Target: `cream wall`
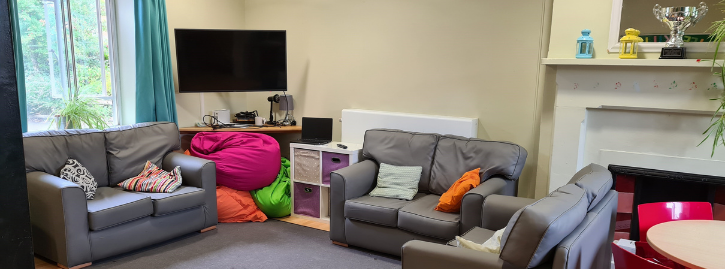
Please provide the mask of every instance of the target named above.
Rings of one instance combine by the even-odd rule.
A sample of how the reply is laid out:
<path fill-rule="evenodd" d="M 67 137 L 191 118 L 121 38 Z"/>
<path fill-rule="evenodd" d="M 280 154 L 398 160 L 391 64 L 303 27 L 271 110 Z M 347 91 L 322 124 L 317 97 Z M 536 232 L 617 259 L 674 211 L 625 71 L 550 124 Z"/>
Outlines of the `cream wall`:
<path fill-rule="evenodd" d="M 174 28 L 227 29 L 244 29 L 244 0 L 207 0 L 203 1 L 193 0 L 166 0 L 173 70 L 177 94 L 176 95 L 177 110 L 180 127 L 193 126 L 195 122 L 200 122 L 202 114 L 201 107 L 201 95 L 197 93 L 178 93 L 178 79 L 176 65 L 176 57 L 174 33 Z M 204 114 L 210 114 L 210 111 L 217 109 L 231 109 L 232 114 L 246 109 L 246 93 L 204 93 L 203 97 L 204 101 Z"/>
<path fill-rule="evenodd" d="M 288 32 L 288 75 L 289 93 L 295 96 L 295 116 L 331 117 L 335 119 L 334 138 L 340 139 L 340 115 L 342 109 L 351 108 L 479 118 L 479 137 L 494 140 L 507 140 L 524 146 L 530 154 L 520 182 L 520 196 L 535 196 L 539 133 L 538 124 L 543 97 L 537 90 L 543 82 L 544 72 L 539 63 L 548 44 L 548 20 L 545 10 L 550 1 L 396 0 L 346 1 L 338 0 L 246 0 L 244 8 L 245 29 L 282 29 Z M 247 93 L 247 108 L 268 117 L 269 104 L 265 98 L 273 93 Z"/>

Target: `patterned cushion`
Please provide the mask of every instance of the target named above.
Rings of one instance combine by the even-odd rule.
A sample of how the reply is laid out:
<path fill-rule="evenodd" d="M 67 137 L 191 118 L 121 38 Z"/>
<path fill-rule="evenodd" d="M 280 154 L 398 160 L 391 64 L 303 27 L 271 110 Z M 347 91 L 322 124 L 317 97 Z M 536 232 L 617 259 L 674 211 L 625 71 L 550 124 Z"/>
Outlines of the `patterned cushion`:
<path fill-rule="evenodd" d="M 377 181 L 377 185 L 369 195 L 375 197 L 382 197 L 408 200 L 412 200 L 418 191 L 418 184 L 420 180 L 422 172 L 422 166 L 397 166 L 381 163 Z"/>
<path fill-rule="evenodd" d="M 177 189 L 182 184 L 182 179 L 179 166 L 175 167 L 171 172 L 164 171 L 148 160 L 142 172 L 138 176 L 125 180 L 117 185 L 129 191 L 147 192 L 170 193 Z"/>
<path fill-rule="evenodd" d="M 84 191 L 88 200 L 94 199 L 95 193 L 97 189 L 98 184 L 94 178 L 88 170 L 75 159 L 68 159 L 63 167 L 60 172 L 60 178 L 73 182 L 79 185 Z"/>

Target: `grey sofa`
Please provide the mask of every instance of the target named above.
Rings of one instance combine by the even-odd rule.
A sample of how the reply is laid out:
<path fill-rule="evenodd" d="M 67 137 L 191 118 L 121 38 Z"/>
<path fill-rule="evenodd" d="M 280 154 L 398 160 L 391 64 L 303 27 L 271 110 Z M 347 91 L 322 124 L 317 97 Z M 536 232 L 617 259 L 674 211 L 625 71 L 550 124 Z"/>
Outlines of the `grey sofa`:
<path fill-rule="evenodd" d="M 481 225 L 470 230 L 463 237 L 477 243 L 483 243 L 493 235 L 496 230 L 506 228 L 502 238 L 502 249 L 500 255 L 453 247 L 455 241 L 449 242 L 449 246 L 419 241 L 411 241 L 404 245 L 402 251 L 402 268 L 418 269 L 435 268 L 476 268 L 480 269 L 523 268 L 550 268 L 563 269 L 586 268 L 611 268 L 611 246 L 615 225 L 618 193 L 612 189 L 613 180 L 610 172 L 602 166 L 591 164 L 577 173 L 568 184 L 558 189 L 540 200 L 496 195 L 489 196 L 485 201 Z"/>
<path fill-rule="evenodd" d="M 415 239 L 433 242 L 445 242 L 474 227 L 481 225 L 483 202 L 491 194 L 516 195 L 518 178 L 524 165 L 527 154 L 525 149 L 513 143 L 482 140 L 426 133 L 417 133 L 384 129 L 375 129 L 366 131 L 363 147 L 363 156 L 366 160 L 331 173 L 330 213 L 330 239 L 336 244 L 345 246 L 352 245 L 400 256 L 401 245 Z M 408 166 L 422 166 L 423 170 L 418 188 L 419 192 L 412 201 L 374 197 L 367 195 L 376 185 L 376 176 L 380 163 Z M 441 195 L 466 172 L 481 167 L 481 184 L 464 195 L 460 214 L 439 212 L 434 210 Z"/>
<path fill-rule="evenodd" d="M 213 228 L 217 223 L 216 194 L 216 163 L 174 152 L 180 145 L 178 127 L 173 123 L 144 123 L 131 126 L 116 127 L 104 130 L 75 130 L 49 131 L 25 134 L 23 139 L 34 246 L 35 253 L 57 262 L 60 267 L 77 268 L 88 266 L 91 262 L 160 242 L 192 232 Z M 182 186 L 172 193 L 138 193 L 125 191 L 116 186 L 120 182 L 141 172 L 147 159 L 166 170 L 181 166 Z M 98 183 L 95 199 L 87 201 L 82 189 L 77 184 L 56 177 L 68 158 L 76 159 L 88 169 Z"/>

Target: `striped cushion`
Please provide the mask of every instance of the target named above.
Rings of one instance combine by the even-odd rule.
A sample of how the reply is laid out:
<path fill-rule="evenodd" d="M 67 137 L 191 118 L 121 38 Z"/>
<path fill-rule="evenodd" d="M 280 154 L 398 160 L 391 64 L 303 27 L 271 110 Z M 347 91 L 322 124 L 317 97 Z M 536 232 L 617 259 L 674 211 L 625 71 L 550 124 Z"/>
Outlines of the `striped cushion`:
<path fill-rule="evenodd" d="M 418 191 L 418 184 L 420 180 L 422 172 L 422 166 L 397 166 L 381 163 L 378 175 L 377 185 L 369 195 L 375 197 L 382 197 L 408 200 L 412 200 Z"/>
<path fill-rule="evenodd" d="M 137 176 L 121 182 L 117 185 L 124 189 L 132 191 L 145 192 L 170 193 L 176 190 L 182 184 L 182 179 L 179 166 L 175 167 L 171 172 L 164 171 L 149 161 L 148 160 L 142 172 Z"/>

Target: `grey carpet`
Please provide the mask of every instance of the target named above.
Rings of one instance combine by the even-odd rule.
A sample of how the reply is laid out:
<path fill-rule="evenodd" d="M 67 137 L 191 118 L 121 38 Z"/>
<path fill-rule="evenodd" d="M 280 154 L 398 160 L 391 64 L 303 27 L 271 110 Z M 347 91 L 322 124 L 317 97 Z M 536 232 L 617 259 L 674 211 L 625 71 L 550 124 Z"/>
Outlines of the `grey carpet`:
<path fill-rule="evenodd" d="M 399 258 L 351 247 L 347 248 L 334 245 L 330 241 L 328 232 L 274 220 L 269 220 L 263 223 L 227 223 L 218 225 L 218 229 L 201 234 L 193 233 L 181 238 L 130 253 L 94 262 L 89 269 L 104 268 L 234 268 L 290 268 L 400 268 Z"/>

